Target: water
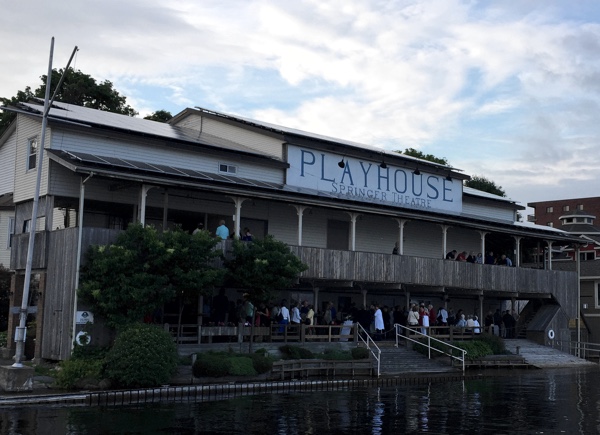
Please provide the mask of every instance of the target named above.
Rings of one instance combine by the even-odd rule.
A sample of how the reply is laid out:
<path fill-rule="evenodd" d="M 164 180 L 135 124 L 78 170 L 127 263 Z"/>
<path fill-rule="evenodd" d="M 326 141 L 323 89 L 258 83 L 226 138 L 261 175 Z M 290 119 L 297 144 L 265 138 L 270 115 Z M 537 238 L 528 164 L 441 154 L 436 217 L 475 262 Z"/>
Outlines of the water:
<path fill-rule="evenodd" d="M 394 434 L 417 433 L 452 434 L 486 433 L 495 434 L 594 434 L 600 432 L 600 368 L 586 370 L 559 369 L 555 370 L 491 372 L 499 376 L 467 381 L 404 386 L 361 388 L 355 390 L 256 395 L 212 402 L 110 407 L 30 407 L 15 409 L 0 409 L 0 434 L 198 434 Z"/>

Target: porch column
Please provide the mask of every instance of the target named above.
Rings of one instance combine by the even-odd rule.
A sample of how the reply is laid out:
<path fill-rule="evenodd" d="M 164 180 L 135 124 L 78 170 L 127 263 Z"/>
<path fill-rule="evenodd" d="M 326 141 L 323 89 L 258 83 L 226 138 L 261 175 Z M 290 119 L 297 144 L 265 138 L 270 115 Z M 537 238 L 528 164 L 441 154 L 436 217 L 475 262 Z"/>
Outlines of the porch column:
<path fill-rule="evenodd" d="M 168 206 L 169 200 L 168 191 L 166 188 L 164 192 L 163 205 L 163 224 L 162 222 L 163 231 L 166 231 L 168 226 Z"/>
<path fill-rule="evenodd" d="M 148 191 L 154 187 L 155 186 L 151 186 L 143 184 L 142 183 L 140 194 L 141 195 L 140 200 L 140 212 L 139 216 L 140 216 L 139 222 L 144 226 L 145 226 L 146 200 Z"/>
<path fill-rule="evenodd" d="M 318 300 L 319 293 L 319 289 L 318 287 L 314 287 L 313 289 L 314 301 L 314 306 L 315 316 L 318 311 L 319 311 Z"/>
<path fill-rule="evenodd" d="M 359 213 L 347 212 L 349 214 L 351 221 L 351 251 L 355 251 L 356 231 L 356 223 L 357 219 L 360 215 Z"/>
<path fill-rule="evenodd" d="M 404 233 L 404 226 L 408 220 L 395 218 L 398 224 L 399 230 L 399 237 L 398 241 L 399 245 L 398 253 L 399 255 L 403 255 L 403 251 Z"/>
<path fill-rule="evenodd" d="M 520 267 L 520 242 L 523 237 L 519 236 L 512 236 L 515 240 L 515 259 L 514 264 L 516 267 Z"/>
<path fill-rule="evenodd" d="M 409 311 L 411 307 L 410 304 L 410 291 L 407 290 L 405 294 L 406 296 L 406 305 L 407 311 Z"/>
<path fill-rule="evenodd" d="M 546 241 L 546 242 L 548 246 L 548 270 L 552 270 L 552 246 L 553 242 L 551 241 Z"/>
<path fill-rule="evenodd" d="M 366 310 L 367 308 L 367 291 L 366 289 L 362 289 L 361 291 L 363 298 L 363 306 Z"/>
<path fill-rule="evenodd" d="M 483 295 L 479 295 L 481 296 L 478 296 L 479 302 L 479 322 L 482 327 L 484 322 L 483 313 L 483 299 L 484 299 Z M 481 331 L 483 331 L 483 328 L 481 328 Z"/>
<path fill-rule="evenodd" d="M 235 239 L 239 239 L 240 237 L 241 228 L 240 227 L 241 209 L 243 202 L 247 200 L 248 198 L 234 196 L 230 197 L 234 202 L 236 208 L 234 218 L 234 235 Z"/>
<path fill-rule="evenodd" d="M 310 207 L 302 205 L 292 205 L 296 210 L 298 218 L 298 228 L 297 232 L 298 238 L 298 246 L 302 246 L 303 226 L 303 214 L 306 209 L 310 208 Z"/>
<path fill-rule="evenodd" d="M 450 227 L 447 225 L 440 225 L 442 229 L 443 234 L 442 253 L 442 259 L 445 259 L 448 251 L 447 248 L 447 232 Z"/>
<path fill-rule="evenodd" d="M 485 241 L 485 236 L 489 233 L 484 231 L 479 231 L 481 240 L 481 248 L 482 258 L 485 263 L 486 250 Z"/>

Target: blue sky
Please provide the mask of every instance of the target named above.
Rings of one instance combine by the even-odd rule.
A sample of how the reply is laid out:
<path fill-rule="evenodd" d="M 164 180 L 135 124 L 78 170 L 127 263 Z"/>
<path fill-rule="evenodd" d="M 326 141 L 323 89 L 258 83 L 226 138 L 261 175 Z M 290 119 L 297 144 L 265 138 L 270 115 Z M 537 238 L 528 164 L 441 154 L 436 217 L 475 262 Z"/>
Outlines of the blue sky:
<path fill-rule="evenodd" d="M 54 67 L 63 68 L 75 44 L 80 47 L 74 66 L 100 81 L 109 79 L 142 116 L 162 108 L 175 114 L 187 107 L 199 106 L 385 148 L 402 150 L 410 146 L 448 159 L 451 164 L 471 175 L 484 175 L 503 187 L 510 198 L 523 203 L 572 197 L 600 196 L 600 157 L 600 3 L 593 1 L 514 0 L 510 1 L 296 0 L 161 1 L 147 0 L 84 2 L 78 0 L 9 2 L 0 0 L 3 4 L 0 20 L 0 96 L 10 97 L 28 85 L 36 88 L 47 67 L 50 37 L 56 37 Z"/>

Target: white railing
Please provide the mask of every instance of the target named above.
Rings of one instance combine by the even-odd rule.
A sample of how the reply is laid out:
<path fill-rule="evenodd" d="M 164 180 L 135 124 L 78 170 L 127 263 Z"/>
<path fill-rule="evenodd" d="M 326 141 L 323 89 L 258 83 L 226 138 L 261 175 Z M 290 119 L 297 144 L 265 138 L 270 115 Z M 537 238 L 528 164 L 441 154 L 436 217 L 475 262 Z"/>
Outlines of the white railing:
<path fill-rule="evenodd" d="M 377 362 L 377 375 L 379 378 L 380 374 L 381 350 L 375 343 L 368 332 L 364 329 L 360 323 L 356 323 L 358 330 L 357 334 L 359 338 L 366 346 L 370 351 L 376 360 Z"/>
<path fill-rule="evenodd" d="M 575 356 L 588 360 L 593 360 L 598 359 L 600 365 L 600 344 L 596 343 L 584 342 L 570 341 L 570 353 Z"/>
<path fill-rule="evenodd" d="M 460 361 L 462 365 L 462 371 L 465 372 L 465 357 L 468 352 L 447 342 L 443 341 L 422 333 L 418 330 L 403 326 L 399 324 L 394 324 L 396 335 L 396 347 L 399 347 L 399 339 L 405 339 L 426 347 L 428 350 L 428 358 L 431 359 L 431 351 L 433 350 L 451 357 L 453 359 Z M 436 342 L 451 349 L 449 352 L 431 346 L 432 341 Z M 414 338 L 410 338 L 410 333 L 427 339 L 426 343 Z M 451 350 L 458 350 L 462 355 L 460 356 L 455 356 Z M 401 335 L 402 330 L 404 330 L 405 335 Z"/>

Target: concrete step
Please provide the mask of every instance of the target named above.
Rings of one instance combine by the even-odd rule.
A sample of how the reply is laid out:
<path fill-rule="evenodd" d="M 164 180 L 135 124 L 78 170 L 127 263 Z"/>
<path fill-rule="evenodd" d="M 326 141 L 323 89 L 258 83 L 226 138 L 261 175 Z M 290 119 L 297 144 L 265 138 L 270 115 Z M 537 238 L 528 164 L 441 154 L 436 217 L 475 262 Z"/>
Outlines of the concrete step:
<path fill-rule="evenodd" d="M 506 349 L 512 353 L 517 355 L 517 347 L 519 347 L 519 354 L 524 358 L 527 363 L 540 368 L 555 367 L 567 367 L 597 365 L 596 364 L 561 351 L 548 346 L 541 345 L 528 340 L 520 339 L 504 339 Z"/>
<path fill-rule="evenodd" d="M 389 375 L 413 373 L 435 373 L 454 372 L 460 370 L 452 366 L 449 357 L 438 357 L 429 359 L 424 355 L 404 346 L 397 347 L 393 346 L 380 346 L 381 352 L 380 371 L 382 374 Z M 377 360 L 373 359 L 375 366 Z"/>

